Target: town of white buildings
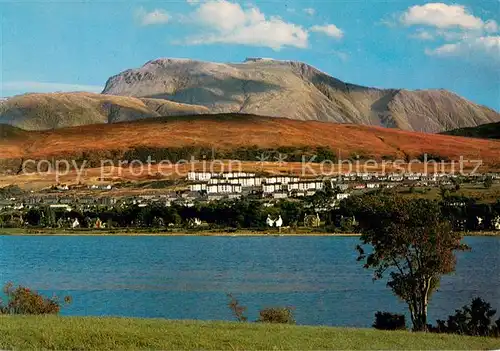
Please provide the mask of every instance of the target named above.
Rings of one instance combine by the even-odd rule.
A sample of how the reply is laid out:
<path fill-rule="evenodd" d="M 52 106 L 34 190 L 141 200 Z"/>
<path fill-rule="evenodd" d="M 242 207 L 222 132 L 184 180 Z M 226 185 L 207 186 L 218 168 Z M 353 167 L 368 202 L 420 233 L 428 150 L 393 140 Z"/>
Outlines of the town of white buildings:
<path fill-rule="evenodd" d="M 71 192 L 78 189 L 65 185 L 59 185 L 41 193 L 33 193 L 7 198 L 0 198 L 0 208 L 21 209 L 27 207 L 42 205 L 57 208 L 65 207 L 69 210 L 76 207 L 111 206 L 122 204 L 135 204 L 141 206 L 147 206 L 153 203 L 161 203 L 168 207 L 174 203 L 186 206 L 193 206 L 195 201 L 211 201 L 229 199 L 236 199 L 247 196 L 265 200 L 293 198 L 301 198 L 314 195 L 318 191 L 322 190 L 329 184 L 334 192 L 333 200 L 337 202 L 352 195 L 380 188 L 411 187 L 436 187 L 452 185 L 455 175 L 440 173 L 427 174 L 423 173 L 390 173 L 386 174 L 368 173 L 348 173 L 329 176 L 310 178 L 301 177 L 294 175 L 267 175 L 245 172 L 212 173 L 208 172 L 188 172 L 183 182 L 184 190 L 158 190 L 151 194 L 141 194 L 129 196 L 114 196 L 114 190 L 119 189 L 121 184 L 109 185 L 89 185 L 82 188 L 87 190 L 85 195 Z M 494 173 L 469 175 L 468 183 L 482 183 L 487 176 L 497 181 L 500 179 L 500 174 Z M 87 191 L 96 191 L 95 196 Z"/>
<path fill-rule="evenodd" d="M 426 174 L 422 173 L 391 173 L 387 174 L 367 173 L 348 173 L 329 177 L 303 178 L 291 175 L 272 175 L 264 176 L 253 173 L 237 172 L 219 173 L 197 172 L 188 172 L 186 179 L 190 191 L 207 197 L 207 200 L 219 200 L 225 198 L 237 198 L 250 194 L 261 194 L 263 198 L 272 198 L 279 199 L 283 198 L 313 196 L 318 190 L 323 190 L 326 184 L 330 184 L 335 193 L 336 200 L 346 199 L 353 191 L 382 188 L 393 188 L 399 185 L 428 186 L 452 185 L 451 179 L 455 176 L 449 174 L 439 173 Z M 494 175 L 497 180 L 500 176 Z"/>

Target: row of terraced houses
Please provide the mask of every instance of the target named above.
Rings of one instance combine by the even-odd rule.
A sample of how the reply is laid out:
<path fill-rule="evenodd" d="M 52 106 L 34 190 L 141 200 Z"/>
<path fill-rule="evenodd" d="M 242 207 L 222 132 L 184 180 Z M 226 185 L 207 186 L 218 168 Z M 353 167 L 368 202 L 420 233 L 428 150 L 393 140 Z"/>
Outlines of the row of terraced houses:
<path fill-rule="evenodd" d="M 310 196 L 324 188 L 326 182 L 330 182 L 333 189 L 339 190 L 336 196 L 338 200 L 349 197 L 348 189 L 358 190 L 385 187 L 390 188 L 404 182 L 425 186 L 451 184 L 452 175 L 437 173 L 430 174 L 418 173 L 409 173 L 405 174 L 397 173 L 384 174 L 368 173 L 350 173 L 328 177 L 314 178 L 302 178 L 291 175 L 280 175 L 262 176 L 254 173 L 240 172 L 219 173 L 197 172 L 188 172 L 187 177 L 190 192 L 206 193 L 209 199 L 236 198 L 249 193 L 261 193 L 263 197 L 281 198 Z"/>

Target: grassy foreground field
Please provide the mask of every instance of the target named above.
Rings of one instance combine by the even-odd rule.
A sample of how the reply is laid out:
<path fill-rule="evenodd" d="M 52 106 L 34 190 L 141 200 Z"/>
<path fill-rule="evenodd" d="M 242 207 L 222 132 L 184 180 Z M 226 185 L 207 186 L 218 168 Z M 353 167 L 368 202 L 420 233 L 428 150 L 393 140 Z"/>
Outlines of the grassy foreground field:
<path fill-rule="evenodd" d="M 0 348 L 5 349 L 178 349 L 218 349 L 245 350 L 260 349 L 273 350 L 296 349 L 491 349 L 500 348 L 500 339 L 438 334 L 427 334 L 404 332 L 387 332 L 370 329 L 358 329 L 242 323 L 221 322 L 175 321 L 152 319 L 106 318 L 86 317 L 58 317 L 52 316 L 32 317 L 25 316 L 7 317 L 0 317 Z"/>

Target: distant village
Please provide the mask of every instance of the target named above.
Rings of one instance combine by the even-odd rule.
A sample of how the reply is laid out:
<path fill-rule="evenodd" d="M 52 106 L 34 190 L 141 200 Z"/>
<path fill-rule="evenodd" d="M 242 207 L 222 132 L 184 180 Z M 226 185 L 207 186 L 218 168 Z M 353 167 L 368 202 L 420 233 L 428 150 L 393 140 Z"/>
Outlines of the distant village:
<path fill-rule="evenodd" d="M 277 199 L 299 199 L 315 195 L 329 185 L 334 192 L 334 203 L 347 198 L 352 195 L 384 188 L 436 187 L 451 186 L 457 176 L 443 173 L 426 174 L 422 173 L 391 173 L 382 175 L 375 173 L 348 173 L 329 177 L 307 178 L 302 178 L 292 175 L 259 175 L 255 173 L 239 172 L 216 173 L 202 172 L 188 172 L 184 180 L 183 190 L 171 191 L 167 189 L 157 191 L 153 194 L 147 194 L 121 197 L 113 195 L 115 187 L 109 184 L 105 185 L 86 185 L 86 195 L 76 195 L 72 193 L 76 188 L 65 185 L 59 185 L 41 193 L 25 193 L 17 195 L 0 196 L 0 209 L 20 209 L 41 206 L 70 210 L 74 208 L 89 208 L 95 206 L 111 206 L 131 204 L 138 205 L 142 207 L 156 202 L 170 207 L 173 203 L 189 207 L 193 206 L 195 202 L 209 202 L 213 201 L 239 199 L 247 196 L 256 199 L 270 200 Z M 500 174 L 496 173 L 469 175 L 467 182 L 476 183 L 482 183 L 487 178 L 494 180 L 500 179 Z"/>

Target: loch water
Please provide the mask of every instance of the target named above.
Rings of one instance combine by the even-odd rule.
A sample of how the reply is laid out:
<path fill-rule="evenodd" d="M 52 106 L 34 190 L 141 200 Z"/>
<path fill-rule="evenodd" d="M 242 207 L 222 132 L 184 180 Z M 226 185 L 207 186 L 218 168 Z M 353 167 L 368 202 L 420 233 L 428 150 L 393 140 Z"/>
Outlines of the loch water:
<path fill-rule="evenodd" d="M 46 294 L 71 295 L 74 301 L 61 312 L 65 315 L 152 317 L 175 319 L 232 320 L 226 294 L 231 293 L 248 309 L 250 319 L 256 319 L 258 310 L 265 307 L 280 306 L 292 306 L 299 324 L 368 327 L 372 324 L 375 311 L 405 312 L 405 305 L 398 300 L 385 285 L 385 281 L 372 282 L 372 272 L 364 269 L 356 259 L 355 247 L 360 239 L 356 237 L 167 237 L 130 236 L 0 236 L 0 283 L 11 281 L 40 291 Z M 472 247 L 472 251 L 459 253 L 456 273 L 443 278 L 438 291 L 432 298 L 429 309 L 430 321 L 443 318 L 479 295 L 500 310 L 500 237 L 466 237 L 465 242 Z"/>

